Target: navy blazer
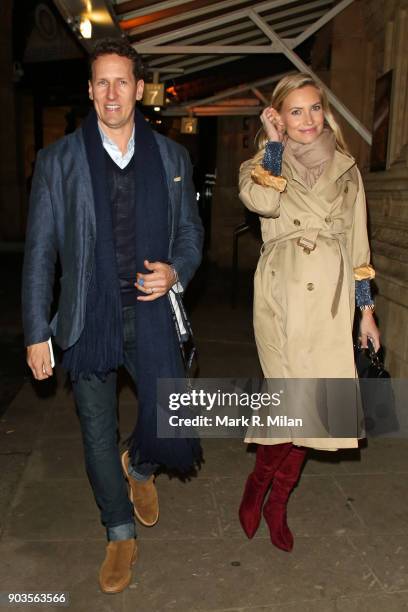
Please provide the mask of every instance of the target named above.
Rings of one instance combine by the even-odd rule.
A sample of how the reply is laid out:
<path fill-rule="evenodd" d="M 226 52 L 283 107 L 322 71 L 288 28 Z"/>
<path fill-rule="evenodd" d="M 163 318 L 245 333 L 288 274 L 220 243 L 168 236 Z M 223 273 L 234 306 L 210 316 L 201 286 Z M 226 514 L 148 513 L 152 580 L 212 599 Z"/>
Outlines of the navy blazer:
<path fill-rule="evenodd" d="M 39 152 L 32 184 L 26 238 L 23 272 L 22 296 L 24 337 L 26 346 L 48 340 L 51 335 L 55 336 L 58 345 L 63 349 L 70 347 L 78 340 L 84 326 L 87 292 L 92 272 L 96 234 L 94 204 L 90 172 L 81 128 L 66 136 Z M 170 197 L 169 216 L 170 237 L 168 259 L 174 265 L 184 290 L 201 261 L 203 230 L 198 211 L 194 186 L 192 180 L 192 168 L 187 151 L 179 144 L 159 134 L 154 132 L 162 158 Z M 50 315 L 57 255 L 61 260 L 62 275 L 60 279 L 61 289 L 57 313 L 50 323 Z"/>

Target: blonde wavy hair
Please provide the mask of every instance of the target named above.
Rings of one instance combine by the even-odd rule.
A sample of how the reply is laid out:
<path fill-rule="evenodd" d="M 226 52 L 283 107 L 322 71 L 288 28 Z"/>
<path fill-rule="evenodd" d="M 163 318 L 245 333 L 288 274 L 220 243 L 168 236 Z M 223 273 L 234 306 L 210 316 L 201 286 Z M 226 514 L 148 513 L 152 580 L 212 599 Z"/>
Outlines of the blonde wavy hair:
<path fill-rule="evenodd" d="M 288 95 L 295 90 L 308 86 L 312 86 L 318 91 L 322 106 L 326 126 L 332 130 L 336 139 L 336 146 L 337 150 L 349 156 L 351 156 L 339 125 L 334 117 L 330 107 L 326 92 L 310 74 L 304 73 L 298 73 L 284 76 L 276 86 L 272 94 L 271 105 L 278 112 L 280 112 L 283 102 Z M 268 139 L 263 127 L 258 132 L 255 140 L 258 150 L 263 150 Z"/>

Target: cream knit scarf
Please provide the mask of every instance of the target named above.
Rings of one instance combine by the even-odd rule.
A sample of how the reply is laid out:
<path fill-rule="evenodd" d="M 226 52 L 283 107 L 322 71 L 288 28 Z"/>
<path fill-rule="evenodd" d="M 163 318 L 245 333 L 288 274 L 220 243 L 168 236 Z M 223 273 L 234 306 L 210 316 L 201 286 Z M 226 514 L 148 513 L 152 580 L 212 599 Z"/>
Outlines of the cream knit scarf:
<path fill-rule="evenodd" d="M 324 128 L 323 132 L 319 135 L 317 139 L 311 143 L 307 144 L 302 144 L 295 141 L 288 137 L 285 145 L 284 156 L 287 162 L 295 172 L 304 182 L 311 189 L 323 173 L 326 168 L 332 161 L 336 147 L 336 141 L 334 133 L 329 128 Z"/>

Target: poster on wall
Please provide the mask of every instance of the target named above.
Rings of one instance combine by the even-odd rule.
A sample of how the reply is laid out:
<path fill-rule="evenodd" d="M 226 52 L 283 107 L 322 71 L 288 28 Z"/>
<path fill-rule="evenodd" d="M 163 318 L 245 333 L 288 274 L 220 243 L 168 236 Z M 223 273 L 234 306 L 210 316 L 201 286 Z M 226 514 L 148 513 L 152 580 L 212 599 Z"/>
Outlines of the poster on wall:
<path fill-rule="evenodd" d="M 387 158 L 389 134 L 389 126 L 391 106 L 392 80 L 393 71 L 391 69 L 376 80 L 374 113 L 373 124 L 373 136 L 370 161 L 370 171 L 382 171 L 387 169 Z"/>

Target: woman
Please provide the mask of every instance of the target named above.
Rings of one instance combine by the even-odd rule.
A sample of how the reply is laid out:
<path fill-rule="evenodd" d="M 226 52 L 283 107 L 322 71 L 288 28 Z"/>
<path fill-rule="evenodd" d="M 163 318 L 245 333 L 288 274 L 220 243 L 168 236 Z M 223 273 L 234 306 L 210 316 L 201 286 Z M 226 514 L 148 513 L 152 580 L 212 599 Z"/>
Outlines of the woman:
<path fill-rule="evenodd" d="M 374 277 L 367 234 L 365 195 L 360 173 L 345 144 L 341 131 L 330 110 L 325 92 L 310 75 L 301 73 L 284 77 L 273 91 L 271 104 L 261 115 L 263 130 L 259 139 L 259 151 L 254 158 L 242 164 L 240 171 L 240 197 L 248 209 L 260 215 L 264 243 L 255 276 L 254 287 L 254 327 L 259 357 L 265 378 L 326 379 L 356 377 L 352 338 L 355 298 L 361 310 L 360 339 L 364 348 L 370 338 L 376 351 L 380 348 L 379 333 L 373 317 L 374 306 L 370 291 L 370 279 Z M 248 537 L 253 537 L 260 523 L 262 510 L 270 531 L 272 543 L 283 550 L 291 551 L 294 539 L 286 523 L 286 504 L 300 474 L 306 455 L 306 447 L 328 450 L 358 447 L 358 438 L 335 438 L 331 437 L 299 438 L 287 427 L 287 437 L 263 438 L 252 435 L 245 440 L 258 443 L 255 466 L 247 481 L 239 512 L 241 524 Z M 263 504 L 272 483 L 269 499 Z"/>

